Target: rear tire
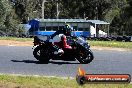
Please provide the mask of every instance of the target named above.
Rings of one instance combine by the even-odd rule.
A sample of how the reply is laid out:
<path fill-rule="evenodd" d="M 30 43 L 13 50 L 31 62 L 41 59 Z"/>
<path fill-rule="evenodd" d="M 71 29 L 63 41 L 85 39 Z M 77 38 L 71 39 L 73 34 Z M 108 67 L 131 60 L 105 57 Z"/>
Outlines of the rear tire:
<path fill-rule="evenodd" d="M 45 49 L 41 46 L 37 46 L 34 50 L 33 53 L 34 57 L 41 62 L 46 63 L 48 63 L 50 59 L 49 58 L 45 50 L 47 49 Z"/>
<path fill-rule="evenodd" d="M 91 62 L 94 58 L 92 51 L 89 49 L 89 51 L 84 50 L 86 51 L 79 51 L 84 54 L 82 55 L 80 54 L 78 58 L 78 61 L 82 64 L 87 64 Z"/>

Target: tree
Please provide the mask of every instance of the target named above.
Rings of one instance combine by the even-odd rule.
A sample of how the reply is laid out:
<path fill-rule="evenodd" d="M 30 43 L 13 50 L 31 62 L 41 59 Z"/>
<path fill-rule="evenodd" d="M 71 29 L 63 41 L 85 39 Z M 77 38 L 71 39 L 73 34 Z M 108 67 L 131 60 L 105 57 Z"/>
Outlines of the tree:
<path fill-rule="evenodd" d="M 58 11 L 59 9 L 59 18 L 82 18 L 82 19 L 86 18 L 90 20 L 96 19 L 101 20 L 107 21 L 107 22 L 111 23 L 110 28 L 111 32 L 117 32 L 117 34 L 121 35 L 124 30 L 126 33 L 127 34 L 132 34 L 131 30 L 132 16 L 132 1 L 130 0 L 46 0 L 49 2 L 45 2 L 45 6 L 44 13 L 46 19 L 49 18 L 56 18 L 57 16 L 57 2 L 59 6 Z M 42 18 L 42 1 L 44 0 L 4 0 L 0 0 L 0 25 L 2 29 L 12 26 L 15 22 L 28 23 L 26 22 L 30 19 L 38 18 Z"/>
<path fill-rule="evenodd" d="M 7 0 L 0 0 L 0 30 L 1 30 L 7 33 L 8 34 L 15 32 L 17 23 L 17 20 L 15 16 L 15 13 L 12 7 L 10 2 Z"/>
<path fill-rule="evenodd" d="M 114 31 L 119 35 L 125 35 L 123 34 L 127 35 L 131 35 L 132 33 L 131 27 L 132 19 L 131 20 L 132 13 L 131 15 L 132 11 L 131 9 L 132 9 L 130 0 L 127 1 L 125 0 L 121 1 L 118 1 L 117 5 L 118 3 L 117 7 L 118 6 L 117 8 L 119 9 L 118 12 L 120 14 L 115 15 L 114 18 L 113 20 L 112 18 L 111 26 L 110 26 L 112 33 Z"/>

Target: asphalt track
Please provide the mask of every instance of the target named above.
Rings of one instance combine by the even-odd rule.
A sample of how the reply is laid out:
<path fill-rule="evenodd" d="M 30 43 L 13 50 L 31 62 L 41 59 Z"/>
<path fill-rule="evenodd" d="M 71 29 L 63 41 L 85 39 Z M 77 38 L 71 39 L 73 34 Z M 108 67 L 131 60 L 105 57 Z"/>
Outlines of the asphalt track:
<path fill-rule="evenodd" d="M 80 65 L 78 61 L 69 62 L 65 61 L 50 61 L 50 63 L 48 64 L 44 64 L 40 63 L 33 57 L 32 52 L 32 47 L 28 46 L 0 46 L 0 73 L 3 74 L 14 74 L 29 75 L 33 75 L 48 76 L 67 77 L 74 77 L 76 76 L 78 67 L 81 66 L 86 70 L 87 74 L 112 74 L 110 73 L 117 74 L 128 74 L 132 75 L 132 51 L 112 51 L 104 50 L 106 51 L 98 50 L 92 50 L 95 56 L 95 59 L 90 64 Z"/>

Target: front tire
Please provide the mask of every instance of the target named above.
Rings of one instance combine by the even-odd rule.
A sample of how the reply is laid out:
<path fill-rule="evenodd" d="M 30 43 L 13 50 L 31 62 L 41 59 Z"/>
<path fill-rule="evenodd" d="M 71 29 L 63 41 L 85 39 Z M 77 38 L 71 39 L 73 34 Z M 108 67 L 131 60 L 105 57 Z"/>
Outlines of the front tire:
<path fill-rule="evenodd" d="M 34 57 L 41 62 L 46 63 L 48 63 L 50 59 L 49 59 L 48 55 L 47 55 L 45 50 L 47 49 L 45 49 L 41 46 L 37 46 L 34 50 L 33 53 Z"/>
<path fill-rule="evenodd" d="M 87 64 L 91 62 L 94 58 L 92 51 L 89 49 L 88 51 L 84 50 L 86 51 L 80 51 L 79 58 L 78 56 L 78 61 L 82 64 Z"/>

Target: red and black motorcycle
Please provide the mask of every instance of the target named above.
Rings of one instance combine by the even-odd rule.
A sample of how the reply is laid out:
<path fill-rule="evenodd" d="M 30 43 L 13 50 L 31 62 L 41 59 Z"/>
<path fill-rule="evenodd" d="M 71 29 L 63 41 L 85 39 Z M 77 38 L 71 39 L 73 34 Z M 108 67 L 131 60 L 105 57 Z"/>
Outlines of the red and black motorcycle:
<path fill-rule="evenodd" d="M 82 64 L 86 64 L 91 62 L 94 58 L 94 56 L 91 50 L 90 51 L 90 46 L 83 37 L 75 37 L 77 38 L 73 37 L 75 38 L 71 37 L 67 38 L 69 40 L 67 40 L 69 45 L 72 46 L 73 49 L 71 50 L 73 51 L 65 52 L 65 50 L 63 55 L 56 55 L 54 54 L 54 50 L 53 47 L 55 46 L 50 43 L 52 42 L 49 42 L 50 36 L 35 36 L 34 39 L 34 46 L 36 46 L 36 48 L 34 48 L 33 54 L 35 58 L 41 62 L 48 63 L 50 59 L 55 60 L 73 61 L 79 60 L 78 61 Z"/>

